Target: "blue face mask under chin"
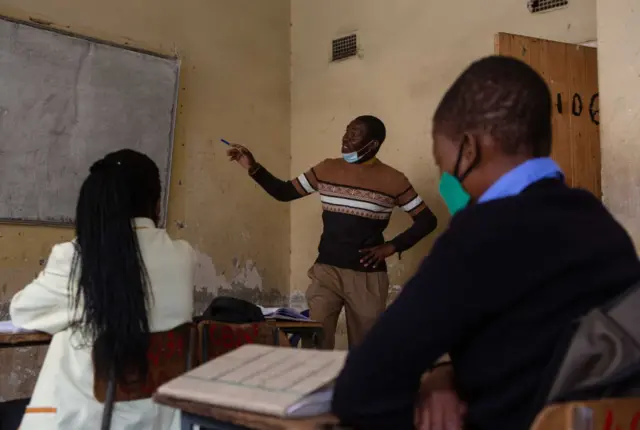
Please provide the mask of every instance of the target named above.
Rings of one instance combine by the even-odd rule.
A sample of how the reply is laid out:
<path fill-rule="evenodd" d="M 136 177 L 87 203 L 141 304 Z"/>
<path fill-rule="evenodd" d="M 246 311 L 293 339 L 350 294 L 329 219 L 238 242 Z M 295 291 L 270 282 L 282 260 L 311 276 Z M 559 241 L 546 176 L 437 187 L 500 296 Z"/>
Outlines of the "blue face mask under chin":
<path fill-rule="evenodd" d="M 346 153 L 348 154 L 343 154 L 343 159 L 349 163 L 356 163 L 359 159 L 357 151 L 356 152 Z"/>
<path fill-rule="evenodd" d="M 370 153 L 372 149 L 376 149 L 373 146 L 372 148 L 364 152 L 363 154 L 359 155 L 359 151 L 352 152 L 348 153 L 344 153 L 342 154 L 343 158 L 346 162 L 351 163 L 351 164 L 359 162 L 363 158 Z M 372 141 L 359 150 L 361 151 L 370 146 L 372 145 L 377 141 Z"/>

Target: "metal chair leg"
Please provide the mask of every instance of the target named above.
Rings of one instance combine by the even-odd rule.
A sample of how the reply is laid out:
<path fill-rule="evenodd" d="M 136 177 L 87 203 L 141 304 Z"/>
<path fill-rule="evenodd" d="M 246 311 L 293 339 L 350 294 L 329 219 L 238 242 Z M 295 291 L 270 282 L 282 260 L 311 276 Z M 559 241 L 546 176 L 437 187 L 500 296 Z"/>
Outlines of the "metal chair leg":
<path fill-rule="evenodd" d="M 195 343 L 197 342 L 196 337 L 196 331 L 192 326 L 189 330 L 189 339 L 187 356 L 186 371 L 190 371 L 194 366 L 195 361 L 197 359 L 194 355 Z"/>
<path fill-rule="evenodd" d="M 183 412 L 180 412 L 181 418 L 180 417 L 181 423 L 181 430 L 193 430 L 194 428 L 194 424 L 189 415 Z"/>
<path fill-rule="evenodd" d="M 105 402 L 104 404 L 102 420 L 101 426 L 101 430 L 110 430 L 114 403 L 115 391 L 115 373 L 113 369 L 110 373 Z"/>

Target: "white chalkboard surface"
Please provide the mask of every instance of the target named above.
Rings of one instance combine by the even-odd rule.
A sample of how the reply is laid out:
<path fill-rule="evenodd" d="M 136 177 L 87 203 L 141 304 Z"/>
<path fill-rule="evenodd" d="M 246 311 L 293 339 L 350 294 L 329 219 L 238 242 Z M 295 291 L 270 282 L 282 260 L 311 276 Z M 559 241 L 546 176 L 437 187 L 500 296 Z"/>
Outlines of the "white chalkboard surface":
<path fill-rule="evenodd" d="M 0 221 L 73 224 L 79 189 L 91 164 L 108 153 L 123 148 L 130 148 L 148 154 L 160 168 L 163 185 L 165 215 L 170 170 L 179 68 L 178 60 L 159 57 L 6 20 L 0 20 Z"/>

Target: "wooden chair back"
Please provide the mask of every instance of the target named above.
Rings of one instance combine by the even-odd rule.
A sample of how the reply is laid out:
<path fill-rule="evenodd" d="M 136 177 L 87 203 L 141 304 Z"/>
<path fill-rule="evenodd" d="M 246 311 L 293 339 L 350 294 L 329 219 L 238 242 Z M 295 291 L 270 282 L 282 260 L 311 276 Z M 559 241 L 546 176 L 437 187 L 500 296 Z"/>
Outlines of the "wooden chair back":
<path fill-rule="evenodd" d="M 130 401 L 150 398 L 159 386 L 181 375 L 190 369 L 195 352 L 196 343 L 193 339 L 195 335 L 195 326 L 191 323 L 186 323 L 168 331 L 151 333 L 148 353 L 149 369 L 147 380 L 143 382 L 133 375 L 131 381 L 126 384 L 116 383 L 112 401 L 118 402 L 123 401 Z M 106 403 L 109 381 L 94 376 L 94 396 L 100 403 Z"/>
<path fill-rule="evenodd" d="M 240 324 L 222 323 L 208 320 L 199 322 L 198 329 L 199 359 L 200 363 L 204 363 L 222 355 L 243 345 L 248 344 L 279 345 L 281 343 L 279 330 L 265 322 Z"/>
<path fill-rule="evenodd" d="M 547 407 L 539 413 L 530 430 L 640 430 L 640 398 L 621 398 L 619 399 L 606 399 L 591 401 L 554 404 Z"/>

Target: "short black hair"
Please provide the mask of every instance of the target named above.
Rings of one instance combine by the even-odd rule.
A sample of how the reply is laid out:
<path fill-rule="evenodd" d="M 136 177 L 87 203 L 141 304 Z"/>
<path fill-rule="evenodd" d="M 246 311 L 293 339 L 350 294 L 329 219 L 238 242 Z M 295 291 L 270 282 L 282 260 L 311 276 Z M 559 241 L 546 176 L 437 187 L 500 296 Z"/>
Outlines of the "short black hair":
<path fill-rule="evenodd" d="M 374 116 L 368 115 L 358 116 L 354 121 L 362 122 L 366 126 L 367 132 L 367 138 L 373 140 L 377 140 L 381 144 L 383 143 L 386 137 L 386 128 L 383 122 L 378 118 Z"/>
<path fill-rule="evenodd" d="M 518 59 L 504 56 L 489 56 L 472 63 L 458 78 L 445 94 L 436 110 L 433 120 L 434 131 L 456 139 L 466 132 L 482 132 L 490 134 L 501 146 L 502 150 L 507 154 L 512 155 L 523 153 L 536 157 L 549 156 L 551 152 L 552 136 L 551 114 L 552 106 L 549 88 L 541 76 L 531 67 Z"/>

